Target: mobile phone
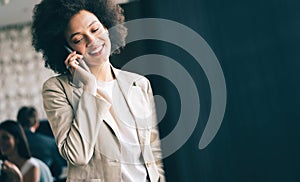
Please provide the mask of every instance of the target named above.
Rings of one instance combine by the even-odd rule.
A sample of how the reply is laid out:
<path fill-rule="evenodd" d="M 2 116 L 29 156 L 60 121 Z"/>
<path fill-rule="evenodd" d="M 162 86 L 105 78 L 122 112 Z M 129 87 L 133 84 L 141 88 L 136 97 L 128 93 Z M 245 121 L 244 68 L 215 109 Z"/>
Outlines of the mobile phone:
<path fill-rule="evenodd" d="M 76 59 L 77 62 L 78 60 L 79 65 L 84 69 L 89 72 L 90 72 L 88 67 L 84 60 L 85 59 Z M 65 45 L 64 48 L 69 52 L 67 53 L 72 53 L 73 52 L 72 49 Z"/>

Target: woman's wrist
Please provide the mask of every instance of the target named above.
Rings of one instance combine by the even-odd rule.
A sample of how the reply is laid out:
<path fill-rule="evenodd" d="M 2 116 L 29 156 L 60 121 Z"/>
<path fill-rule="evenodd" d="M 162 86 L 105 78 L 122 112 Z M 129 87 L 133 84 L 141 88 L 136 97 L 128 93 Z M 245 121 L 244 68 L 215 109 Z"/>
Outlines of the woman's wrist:
<path fill-rule="evenodd" d="M 97 86 L 96 79 L 94 79 L 86 83 L 84 87 L 84 91 L 85 91 L 92 94 L 92 95 L 96 96 L 97 90 Z"/>

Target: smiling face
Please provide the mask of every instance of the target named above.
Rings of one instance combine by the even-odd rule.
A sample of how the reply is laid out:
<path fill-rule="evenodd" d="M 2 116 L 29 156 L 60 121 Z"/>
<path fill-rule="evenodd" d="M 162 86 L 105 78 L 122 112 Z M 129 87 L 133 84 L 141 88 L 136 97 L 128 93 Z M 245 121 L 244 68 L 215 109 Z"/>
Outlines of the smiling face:
<path fill-rule="evenodd" d="M 0 130 L 0 150 L 2 155 L 6 156 L 10 156 L 16 153 L 17 151 L 15 138 L 8 132 L 4 130 Z"/>
<path fill-rule="evenodd" d="M 65 35 L 66 40 L 70 47 L 78 53 L 83 55 L 86 62 L 89 66 L 95 66 L 100 65 L 105 62 L 109 60 L 110 53 L 111 49 L 111 43 L 109 38 L 108 31 L 95 15 L 90 12 L 85 10 L 81 10 L 81 11 L 74 15 L 70 20 L 66 30 Z"/>

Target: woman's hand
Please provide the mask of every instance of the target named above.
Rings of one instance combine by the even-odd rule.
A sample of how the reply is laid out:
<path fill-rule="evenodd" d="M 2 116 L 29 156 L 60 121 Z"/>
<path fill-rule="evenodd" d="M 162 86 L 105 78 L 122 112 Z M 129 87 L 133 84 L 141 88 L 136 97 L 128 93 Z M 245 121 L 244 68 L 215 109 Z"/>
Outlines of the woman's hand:
<path fill-rule="evenodd" d="M 94 75 L 90 72 L 89 68 L 85 63 L 82 55 L 76 54 L 76 51 L 73 51 L 73 52 L 69 54 L 64 63 L 69 70 L 73 78 L 73 82 L 77 83 L 79 81 L 83 83 L 84 85 L 84 90 L 89 92 L 94 95 L 96 95 L 97 85 L 96 79 Z M 77 61 L 81 61 L 81 63 L 80 63 Z"/>
<path fill-rule="evenodd" d="M 6 160 L 6 161 L 3 162 L 2 167 L 2 172 L 6 173 L 8 180 L 8 181 L 15 182 L 21 182 L 23 181 L 23 177 L 21 172 L 18 167 L 14 164 Z"/>

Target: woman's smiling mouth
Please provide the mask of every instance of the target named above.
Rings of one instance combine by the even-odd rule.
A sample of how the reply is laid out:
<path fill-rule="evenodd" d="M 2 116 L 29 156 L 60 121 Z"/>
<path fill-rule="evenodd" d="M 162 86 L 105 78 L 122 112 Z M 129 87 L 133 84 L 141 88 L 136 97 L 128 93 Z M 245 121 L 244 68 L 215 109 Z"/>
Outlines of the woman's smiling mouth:
<path fill-rule="evenodd" d="M 91 56 L 98 56 L 102 54 L 102 51 L 104 47 L 104 43 L 103 42 L 100 46 L 95 49 L 91 50 L 93 51 L 88 51 L 88 54 Z"/>

